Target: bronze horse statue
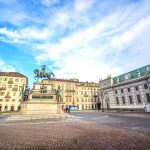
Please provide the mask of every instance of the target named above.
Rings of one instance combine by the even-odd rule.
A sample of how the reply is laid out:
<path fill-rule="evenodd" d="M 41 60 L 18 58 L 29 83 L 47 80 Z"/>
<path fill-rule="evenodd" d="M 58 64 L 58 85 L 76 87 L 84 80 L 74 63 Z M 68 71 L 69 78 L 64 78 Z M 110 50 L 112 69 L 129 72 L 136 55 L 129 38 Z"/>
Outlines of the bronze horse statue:
<path fill-rule="evenodd" d="M 34 72 L 36 75 L 34 78 L 36 80 L 37 80 L 38 83 L 39 78 L 48 78 L 50 81 L 52 75 L 54 78 L 54 73 L 52 72 L 47 72 L 38 70 L 40 69 L 35 69 Z"/>

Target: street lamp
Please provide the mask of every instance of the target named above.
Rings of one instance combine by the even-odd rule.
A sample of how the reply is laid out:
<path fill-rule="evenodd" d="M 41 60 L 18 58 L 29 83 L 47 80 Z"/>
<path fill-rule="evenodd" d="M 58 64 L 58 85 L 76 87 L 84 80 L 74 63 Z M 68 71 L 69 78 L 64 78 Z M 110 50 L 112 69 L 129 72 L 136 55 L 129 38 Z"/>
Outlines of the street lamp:
<path fill-rule="evenodd" d="M 101 90 L 100 93 L 101 100 L 102 104 L 102 112 L 104 112 L 104 98 L 106 93 L 105 92 Z"/>

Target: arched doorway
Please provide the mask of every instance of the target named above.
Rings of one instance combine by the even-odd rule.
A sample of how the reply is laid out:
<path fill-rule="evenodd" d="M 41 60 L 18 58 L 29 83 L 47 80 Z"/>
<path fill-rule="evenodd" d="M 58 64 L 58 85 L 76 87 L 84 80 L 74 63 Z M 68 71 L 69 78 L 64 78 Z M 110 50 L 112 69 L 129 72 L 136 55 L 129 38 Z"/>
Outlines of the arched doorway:
<path fill-rule="evenodd" d="M 8 106 L 6 105 L 4 109 L 4 111 L 6 111 L 7 113 L 8 109 Z"/>
<path fill-rule="evenodd" d="M 17 110 L 20 111 L 21 110 L 21 106 L 19 105 Z"/>
<path fill-rule="evenodd" d="M 14 111 L 14 105 L 12 105 L 10 110 L 13 111 Z"/>
<path fill-rule="evenodd" d="M 2 105 L 0 105 L 0 113 L 2 110 Z"/>

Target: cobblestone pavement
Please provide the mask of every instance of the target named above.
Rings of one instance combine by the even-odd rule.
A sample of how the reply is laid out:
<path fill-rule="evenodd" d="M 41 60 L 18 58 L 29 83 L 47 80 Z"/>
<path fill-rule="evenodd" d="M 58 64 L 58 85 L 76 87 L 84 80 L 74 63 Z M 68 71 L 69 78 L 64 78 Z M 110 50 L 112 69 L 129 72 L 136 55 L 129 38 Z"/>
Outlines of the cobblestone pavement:
<path fill-rule="evenodd" d="M 47 120 L 41 121 L 42 120 L 37 121 L 17 122 L 10 123 L 12 122 L 0 123 L 0 149 L 9 150 L 20 150 L 24 149 L 29 150 L 27 149 L 34 150 L 48 150 L 46 149 L 53 150 L 150 150 L 150 137 L 141 134 L 129 132 L 128 133 L 123 130 L 118 129 L 97 124 L 94 122 L 84 121 L 80 119 L 72 119 L 64 121 L 53 121 Z"/>

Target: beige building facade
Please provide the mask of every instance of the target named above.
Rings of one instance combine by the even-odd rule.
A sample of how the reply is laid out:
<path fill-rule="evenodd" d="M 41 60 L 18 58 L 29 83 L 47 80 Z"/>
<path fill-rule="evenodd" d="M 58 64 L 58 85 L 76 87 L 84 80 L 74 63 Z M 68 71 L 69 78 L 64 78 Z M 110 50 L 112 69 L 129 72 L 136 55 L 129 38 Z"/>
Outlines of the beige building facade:
<path fill-rule="evenodd" d="M 51 83 L 53 84 L 53 88 L 56 89 L 60 86 L 62 95 L 62 99 L 64 103 L 65 103 L 63 107 L 65 108 L 66 107 L 73 106 L 77 106 L 79 110 L 85 110 L 100 109 L 101 105 L 100 100 L 98 95 L 100 88 L 98 83 L 88 82 L 81 82 L 77 79 L 51 79 L 51 81 L 45 80 L 42 81 L 46 84 Z"/>
<path fill-rule="evenodd" d="M 15 111 L 20 110 L 21 106 L 22 96 L 22 91 L 28 83 L 28 78 L 22 74 L 21 74 L 17 72 L 0 72 L 0 111 L 4 112 L 9 111 Z"/>

